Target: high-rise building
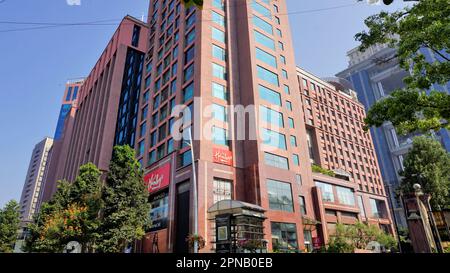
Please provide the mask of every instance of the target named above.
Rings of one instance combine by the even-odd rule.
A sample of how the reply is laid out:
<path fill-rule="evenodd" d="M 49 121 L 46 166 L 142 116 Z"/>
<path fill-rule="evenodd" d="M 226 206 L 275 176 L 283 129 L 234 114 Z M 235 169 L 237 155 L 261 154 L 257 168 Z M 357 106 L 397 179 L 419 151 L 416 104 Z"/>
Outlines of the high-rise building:
<path fill-rule="evenodd" d="M 140 95 L 141 79 L 145 51 L 147 46 L 147 38 L 148 30 L 145 23 L 127 15 L 122 21 L 91 72 L 81 85 L 76 103 L 72 107 L 73 111 L 72 117 L 68 122 L 74 122 L 70 126 L 70 132 L 65 132 L 60 159 L 57 166 L 52 184 L 54 189 L 49 192 L 54 192 L 55 181 L 62 179 L 73 181 L 77 175 L 79 167 L 86 163 L 91 162 L 97 165 L 101 171 L 107 171 L 114 144 L 128 144 L 133 147 L 137 117 L 138 100 Z"/>
<path fill-rule="evenodd" d="M 349 82 L 341 78 L 330 78 L 323 80 L 302 69 L 298 68 L 298 75 L 301 88 L 301 94 L 303 110 L 305 117 L 309 155 L 313 168 L 313 182 L 312 187 L 314 202 L 319 212 L 318 218 L 322 223 L 323 233 L 327 237 L 334 232 L 335 225 L 339 222 L 349 224 L 359 221 L 377 225 L 388 233 L 395 233 L 387 198 L 371 135 L 363 129 L 365 113 L 364 107 L 358 100 L 356 92 L 352 90 Z M 327 177 L 321 174 L 320 168 L 334 171 L 330 173 L 334 178 Z M 321 198 L 315 192 L 314 186 L 321 191 Z"/>
<path fill-rule="evenodd" d="M 67 81 L 60 112 L 54 136 L 54 140 L 59 140 L 62 136 L 64 129 L 65 120 L 70 111 L 72 107 L 76 102 L 78 97 L 79 90 L 83 83 L 85 79 L 79 79 L 75 80 Z"/>
<path fill-rule="evenodd" d="M 66 160 L 65 156 L 60 155 L 67 152 L 68 143 L 69 143 L 72 135 L 73 121 L 75 115 L 79 91 L 85 79 L 77 79 L 75 80 L 71 80 L 66 83 L 65 89 L 62 100 L 62 104 L 55 131 L 55 136 L 51 156 L 49 159 L 48 168 L 48 173 L 43 182 L 43 191 L 38 202 L 38 208 L 40 208 L 42 202 L 48 202 L 57 188 L 57 183 L 56 178 L 58 166 L 64 164 Z"/>
<path fill-rule="evenodd" d="M 362 131 L 363 108 L 345 87 L 339 90 L 334 86 L 296 68 L 285 1 L 225 1 L 219 0 L 205 1 L 203 9 L 187 8 L 178 1 L 158 1 L 150 0 L 148 50 L 145 58 L 143 87 L 139 107 L 136 141 L 137 157 L 145 171 L 145 182 L 150 190 L 151 217 L 152 225 L 136 251 L 153 252 L 187 252 L 189 248 L 185 237 L 196 232 L 206 240 L 205 252 L 215 251 L 214 223 L 208 219 L 208 209 L 219 201 L 231 199 L 246 202 L 265 210 L 264 233 L 270 250 L 290 251 L 307 248 L 311 250 L 313 243 L 325 244 L 337 223 L 354 223 L 358 220 L 366 220 L 392 232 L 392 226 L 384 189 L 370 136 Z M 331 170 L 325 175 L 312 171 L 311 163 Z M 194 212 L 195 205 L 194 192 L 198 194 L 198 218 Z M 190 110 L 178 116 L 180 104 Z M 320 94 L 312 89 L 311 81 L 319 87 Z M 312 108 L 302 105 L 310 100 Z M 186 138 L 179 140 L 179 132 Z"/>
<path fill-rule="evenodd" d="M 24 227 L 33 220 L 33 217 L 38 210 L 39 199 L 43 189 L 43 182 L 45 179 L 47 174 L 49 158 L 51 157 L 53 143 L 53 139 L 46 137 L 35 146 L 32 153 L 26 177 L 20 201 L 20 216 L 21 226 Z"/>
<path fill-rule="evenodd" d="M 360 52 L 358 47 L 351 50 L 347 53 L 349 60 L 349 67 L 343 71 L 338 73 L 337 76 L 344 78 L 351 82 L 366 110 L 368 110 L 375 102 L 388 96 L 394 91 L 405 87 L 403 80 L 405 77 L 409 76 L 409 72 L 400 68 L 398 59 L 395 58 L 396 50 L 385 45 L 376 45 L 369 48 L 364 52 Z M 399 173 L 403 168 L 403 161 L 406 154 L 412 145 L 412 138 L 418 134 L 399 135 L 393 126 L 390 122 L 387 122 L 379 128 L 374 128 L 370 129 L 378 158 L 384 182 L 388 190 L 396 224 L 399 226 L 406 227 L 406 221 L 401 202 L 396 196 L 396 190 L 401 180 Z M 450 136 L 448 130 L 441 130 L 436 136 L 442 143 L 445 148 L 450 152 Z M 425 56 L 427 61 L 432 62 L 439 60 L 439 57 L 429 50 L 421 48 L 420 52 Z M 448 93 L 450 89 L 450 83 L 444 86 L 433 85 L 433 89 Z"/>

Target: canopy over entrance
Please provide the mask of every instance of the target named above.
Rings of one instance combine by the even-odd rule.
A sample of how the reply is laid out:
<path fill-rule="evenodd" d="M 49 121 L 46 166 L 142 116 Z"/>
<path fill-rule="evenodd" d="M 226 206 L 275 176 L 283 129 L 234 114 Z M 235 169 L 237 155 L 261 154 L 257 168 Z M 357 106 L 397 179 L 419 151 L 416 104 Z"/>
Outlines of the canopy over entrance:
<path fill-rule="evenodd" d="M 257 205 L 240 201 L 234 200 L 223 200 L 216 203 L 208 209 L 208 218 L 212 220 L 216 215 L 227 214 L 231 214 L 234 216 L 241 215 L 257 217 L 261 218 L 265 218 L 264 213 L 266 210 L 261 207 Z"/>

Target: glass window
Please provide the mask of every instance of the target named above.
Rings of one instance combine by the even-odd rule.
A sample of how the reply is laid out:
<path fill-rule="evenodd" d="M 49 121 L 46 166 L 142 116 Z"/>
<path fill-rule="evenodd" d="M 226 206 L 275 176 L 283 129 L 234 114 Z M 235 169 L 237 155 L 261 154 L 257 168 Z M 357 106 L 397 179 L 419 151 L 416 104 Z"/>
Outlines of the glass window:
<path fill-rule="evenodd" d="M 184 82 L 186 82 L 193 78 L 194 72 L 194 63 L 193 63 L 187 67 L 184 71 Z"/>
<path fill-rule="evenodd" d="M 213 0 L 213 6 L 221 10 L 224 10 L 224 1 L 222 0 Z"/>
<path fill-rule="evenodd" d="M 220 99 L 227 100 L 227 91 L 225 87 L 225 86 L 222 85 L 214 82 L 212 84 L 212 92 L 213 96 Z"/>
<path fill-rule="evenodd" d="M 284 157 L 269 153 L 265 152 L 264 157 L 265 155 L 265 164 L 266 164 L 273 167 L 289 170 L 289 166 L 288 159 Z"/>
<path fill-rule="evenodd" d="M 275 43 L 272 39 L 265 35 L 255 30 L 254 31 L 255 41 L 260 44 L 264 46 L 273 50 L 275 50 Z"/>
<path fill-rule="evenodd" d="M 296 224 L 292 223 L 287 223 L 271 222 L 272 241 L 273 249 L 277 251 L 282 251 L 287 252 L 292 251 L 296 251 L 298 248 Z"/>
<path fill-rule="evenodd" d="M 193 82 L 187 86 L 183 89 L 183 102 L 185 102 L 189 100 L 193 97 L 194 93 L 194 84 Z"/>
<path fill-rule="evenodd" d="M 214 126 L 212 129 L 212 137 L 213 143 L 220 145 L 228 146 L 228 137 L 227 130 L 225 129 Z"/>
<path fill-rule="evenodd" d="M 185 60 L 184 64 L 186 65 L 187 64 L 194 59 L 195 53 L 195 47 L 193 46 L 191 47 L 186 51 L 185 56 Z"/>
<path fill-rule="evenodd" d="M 322 195 L 322 200 L 328 202 L 334 202 L 334 196 L 333 189 L 332 185 L 320 182 L 316 182 L 315 185 L 319 188 L 320 188 Z"/>
<path fill-rule="evenodd" d="M 258 78 L 272 84 L 272 85 L 279 86 L 279 82 L 278 75 L 260 66 L 257 66 L 257 72 Z"/>
<path fill-rule="evenodd" d="M 273 90 L 268 88 L 261 85 L 259 85 L 259 92 L 260 98 L 269 102 L 275 105 L 281 106 L 281 95 L 277 92 Z"/>
<path fill-rule="evenodd" d="M 285 150 L 287 150 L 286 140 L 285 135 L 265 128 L 262 128 L 262 135 L 263 143 L 270 146 Z"/>
<path fill-rule="evenodd" d="M 223 43 L 225 43 L 225 33 L 222 31 L 214 27 L 212 27 L 212 37 L 213 39 Z"/>
<path fill-rule="evenodd" d="M 277 64 L 276 57 L 257 47 L 256 50 L 256 58 L 261 61 L 275 68 L 277 68 Z"/>
<path fill-rule="evenodd" d="M 295 128 L 294 121 L 292 118 L 288 118 L 289 126 L 291 128 Z"/>
<path fill-rule="evenodd" d="M 286 108 L 290 111 L 292 111 L 293 110 L 292 105 L 293 104 L 289 101 L 286 101 Z"/>
<path fill-rule="evenodd" d="M 223 27 L 225 26 L 225 23 L 224 16 L 223 16 L 220 14 L 214 11 L 210 11 L 212 12 L 212 21 L 217 24 Z"/>
<path fill-rule="evenodd" d="M 195 39 L 195 29 L 191 30 L 186 36 L 186 45 L 188 45 L 192 43 Z"/>
<path fill-rule="evenodd" d="M 290 142 L 292 147 L 297 147 L 297 140 L 295 136 L 290 136 Z"/>
<path fill-rule="evenodd" d="M 253 10 L 257 12 L 266 17 L 270 18 L 271 16 L 271 11 L 267 8 L 260 4 L 254 0 L 253 0 L 252 5 Z"/>
<path fill-rule="evenodd" d="M 66 101 L 69 101 L 71 99 L 73 87 L 69 87 L 66 95 Z"/>
<path fill-rule="evenodd" d="M 364 218 L 366 218 L 366 216 L 363 200 L 362 196 L 358 196 L 358 205 L 360 209 L 361 216 Z"/>
<path fill-rule="evenodd" d="M 225 49 L 223 49 L 223 48 L 213 44 L 212 47 L 213 57 L 223 61 L 225 61 Z"/>
<path fill-rule="evenodd" d="M 266 107 L 260 105 L 260 116 L 261 120 L 262 120 L 273 125 L 283 128 L 284 126 L 283 118 L 283 114 L 281 113 Z"/>
<path fill-rule="evenodd" d="M 226 79 L 226 76 L 225 67 L 224 67 L 221 65 L 213 63 L 212 65 L 213 67 L 213 76 L 224 80 Z"/>
<path fill-rule="evenodd" d="M 213 181 L 213 200 L 214 204 L 220 201 L 225 200 L 231 200 L 232 198 L 232 183 L 231 181 L 222 179 L 214 178 Z"/>
<path fill-rule="evenodd" d="M 297 154 L 293 154 L 292 157 L 292 158 L 294 165 L 299 166 L 300 164 L 299 160 L 299 156 Z"/>
<path fill-rule="evenodd" d="M 269 206 L 271 210 L 277 210 L 282 211 L 293 212 L 293 204 L 291 186 L 289 183 L 268 179 L 267 182 L 267 189 L 269 197 Z"/>
<path fill-rule="evenodd" d="M 354 192 L 349 188 L 342 187 L 338 186 L 336 186 L 337 195 L 339 202 L 340 203 L 346 205 L 353 206 L 355 205 Z"/>
<path fill-rule="evenodd" d="M 301 215 L 306 215 L 307 213 L 306 206 L 305 197 L 303 196 L 299 196 L 299 202 L 301 213 Z"/>
<path fill-rule="evenodd" d="M 145 142 L 144 140 L 140 142 L 139 141 L 138 148 L 138 156 L 142 155 L 144 153 L 145 149 Z"/>
<path fill-rule="evenodd" d="M 255 15 L 253 17 L 253 23 L 254 25 L 267 33 L 272 35 L 273 33 L 273 28 L 271 24 L 269 23 L 268 23 L 259 17 Z"/>
<path fill-rule="evenodd" d="M 180 155 L 180 166 L 182 167 L 192 164 L 192 160 L 191 151 L 189 150 L 185 152 Z"/>
<path fill-rule="evenodd" d="M 214 118 L 221 121 L 226 122 L 227 122 L 227 112 L 226 107 L 221 105 L 215 104 L 213 104 L 212 107 L 212 114 L 213 118 Z"/>
<path fill-rule="evenodd" d="M 167 152 L 168 154 L 174 151 L 174 141 L 175 140 L 171 139 L 167 142 Z"/>

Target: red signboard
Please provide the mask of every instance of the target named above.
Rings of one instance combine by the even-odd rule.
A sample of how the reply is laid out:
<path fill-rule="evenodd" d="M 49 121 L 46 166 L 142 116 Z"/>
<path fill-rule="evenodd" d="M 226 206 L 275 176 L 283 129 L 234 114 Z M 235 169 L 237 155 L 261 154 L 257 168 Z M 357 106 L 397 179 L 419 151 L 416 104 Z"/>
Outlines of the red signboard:
<path fill-rule="evenodd" d="M 313 237 L 312 240 L 314 249 L 315 248 L 319 248 L 323 245 L 322 244 L 321 238 L 317 237 Z"/>
<path fill-rule="evenodd" d="M 213 162 L 215 163 L 227 165 L 231 166 L 233 163 L 233 156 L 231 151 L 217 148 L 213 148 Z"/>
<path fill-rule="evenodd" d="M 170 185 L 170 172 L 171 166 L 169 162 L 161 167 L 147 174 L 144 178 L 144 182 L 148 189 L 149 193 L 153 193 L 162 189 Z"/>

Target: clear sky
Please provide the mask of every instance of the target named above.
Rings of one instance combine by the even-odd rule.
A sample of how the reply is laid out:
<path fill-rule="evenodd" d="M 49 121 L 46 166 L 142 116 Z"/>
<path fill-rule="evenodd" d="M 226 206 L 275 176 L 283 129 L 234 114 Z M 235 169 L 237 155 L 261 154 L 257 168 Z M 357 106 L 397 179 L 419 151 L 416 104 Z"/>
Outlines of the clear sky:
<path fill-rule="evenodd" d="M 71 6 L 66 3 L 75 0 L 0 0 L 0 175 L 0 208 L 11 199 L 19 200 L 33 146 L 46 136 L 52 137 L 55 129 L 65 82 L 70 79 L 87 75 L 109 40 L 121 18 L 128 14 L 139 18 L 147 12 L 148 0 L 81 0 L 81 6 Z M 346 52 L 357 45 L 353 38 L 354 34 L 364 28 L 363 19 L 387 7 L 383 6 L 370 6 L 364 2 L 350 7 L 322 10 L 329 8 L 355 3 L 357 0 L 286 0 L 294 43 L 297 64 L 318 76 L 331 76 L 347 67 Z M 11 24 L 6 22 L 74 23 L 99 21 L 112 19 L 102 26 L 69 26 L 16 31 L 8 30 L 35 27 L 37 25 L 27 25 Z M 390 11 L 403 5 L 399 3 L 389 6 Z"/>

